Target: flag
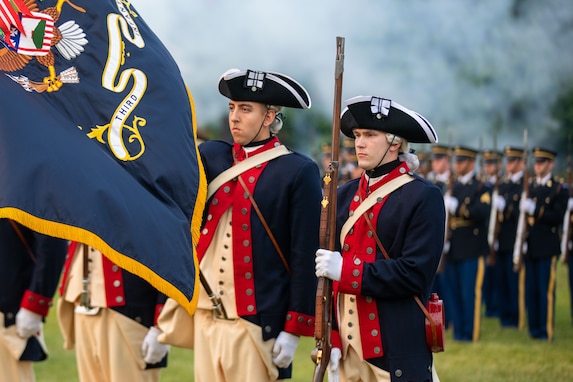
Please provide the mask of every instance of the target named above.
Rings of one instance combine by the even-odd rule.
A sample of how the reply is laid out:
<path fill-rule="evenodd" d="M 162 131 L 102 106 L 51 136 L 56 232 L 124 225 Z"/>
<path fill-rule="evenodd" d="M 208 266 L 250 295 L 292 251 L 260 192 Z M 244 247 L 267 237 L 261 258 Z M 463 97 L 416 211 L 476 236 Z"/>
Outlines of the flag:
<path fill-rule="evenodd" d="M 38 12 L 32 12 L 29 16 L 21 14 L 20 19 L 22 27 L 22 31 L 12 28 L 9 42 L 2 42 L 6 47 L 18 53 L 33 56 L 43 56 L 49 53 L 50 49 L 50 44 L 54 36 L 54 26 L 53 19 L 49 15 Z"/>
<path fill-rule="evenodd" d="M 69 2 L 45 0 L 32 11 L 51 15 L 54 21 L 54 34 L 48 54 L 36 57 L 17 53 L 7 48 L 0 48 L 0 217 L 10 218 L 41 233 L 88 244 L 96 248 L 121 267 L 145 279 L 160 291 L 173 298 L 192 313 L 197 305 L 198 267 L 195 251 L 206 195 L 206 181 L 197 148 L 195 116 L 192 97 L 172 56 L 129 2 L 117 0 L 73 0 Z"/>
<path fill-rule="evenodd" d="M 20 14 L 30 16 L 30 11 L 26 5 L 20 0 L 0 0 L 0 32 L 3 42 L 9 46 L 11 45 L 10 37 L 13 30 L 22 32 L 24 29 L 20 18 Z"/>

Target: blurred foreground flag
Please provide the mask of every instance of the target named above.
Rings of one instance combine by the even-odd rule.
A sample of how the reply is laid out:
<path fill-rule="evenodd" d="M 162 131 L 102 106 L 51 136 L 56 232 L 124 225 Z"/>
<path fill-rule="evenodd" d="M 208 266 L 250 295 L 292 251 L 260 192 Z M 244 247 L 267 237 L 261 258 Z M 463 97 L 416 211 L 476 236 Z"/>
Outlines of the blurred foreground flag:
<path fill-rule="evenodd" d="M 47 0 L 40 2 L 23 0 L 29 11 L 18 12 L 20 18 L 27 13 L 53 21 L 53 36 L 48 50 L 44 54 L 26 55 L 18 52 L 13 41 L 0 44 L 0 217 L 11 218 L 41 233 L 89 244 L 99 250 L 121 267 L 145 279 L 162 292 L 175 299 L 191 313 L 197 304 L 198 268 L 193 246 L 198 237 L 206 194 L 206 182 L 196 145 L 196 130 L 192 98 L 171 55 L 127 0 Z M 35 39 L 24 24 L 10 25 L 12 37 L 22 32 L 25 38 Z M 43 35 L 37 43 L 40 50 L 43 46 L 45 27 L 35 25 Z M 12 0 L 0 0 L 3 5 L 10 5 Z"/>

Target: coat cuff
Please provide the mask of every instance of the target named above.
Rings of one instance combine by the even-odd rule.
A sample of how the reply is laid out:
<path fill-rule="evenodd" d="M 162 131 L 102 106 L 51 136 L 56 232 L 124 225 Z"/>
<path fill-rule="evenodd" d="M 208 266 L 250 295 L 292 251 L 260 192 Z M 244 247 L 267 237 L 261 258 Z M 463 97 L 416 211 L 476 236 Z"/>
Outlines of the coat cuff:
<path fill-rule="evenodd" d="M 332 348 L 338 348 L 342 350 L 342 344 L 340 334 L 338 330 L 334 330 L 333 328 L 331 335 L 331 338 Z"/>
<path fill-rule="evenodd" d="M 157 304 L 155 308 L 154 319 L 153 323 L 154 325 L 154 326 L 158 327 L 158 319 L 161 312 L 163 310 L 164 304 Z"/>
<path fill-rule="evenodd" d="M 343 263 L 342 267 L 341 276 L 339 284 L 339 292 L 349 294 L 355 295 L 359 295 L 362 287 L 362 279 L 364 262 L 359 259 L 343 259 Z"/>
<path fill-rule="evenodd" d="M 44 317 L 46 317 L 48 313 L 49 309 L 52 305 L 52 298 L 40 295 L 29 290 L 26 290 L 23 296 L 21 301 L 20 306 Z"/>
<path fill-rule="evenodd" d="M 310 337 L 314 336 L 314 330 L 315 318 L 316 317 L 296 312 L 288 311 L 285 326 L 285 331 L 297 335 Z"/>

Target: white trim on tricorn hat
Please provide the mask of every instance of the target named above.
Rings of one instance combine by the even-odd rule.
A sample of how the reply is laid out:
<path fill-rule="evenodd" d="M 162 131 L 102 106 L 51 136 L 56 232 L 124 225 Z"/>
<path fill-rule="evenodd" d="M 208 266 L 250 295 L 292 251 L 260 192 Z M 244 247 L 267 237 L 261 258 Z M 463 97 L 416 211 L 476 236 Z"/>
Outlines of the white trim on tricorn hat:
<path fill-rule="evenodd" d="M 345 101 L 346 106 L 341 115 L 341 130 L 344 135 L 353 138 L 352 130 L 358 128 L 377 130 L 395 134 L 412 143 L 438 143 L 438 138 L 437 133 L 429 122 L 420 114 L 405 107 L 396 102 L 391 100 L 373 96 L 356 96 Z"/>
<path fill-rule="evenodd" d="M 293 79 L 283 74 L 272 72 L 265 72 L 249 70 L 229 69 L 220 77 L 218 85 L 219 92 L 227 98 L 237 101 L 259 102 L 268 105 L 307 109 L 311 108 L 311 100 L 309 94 L 303 86 Z"/>

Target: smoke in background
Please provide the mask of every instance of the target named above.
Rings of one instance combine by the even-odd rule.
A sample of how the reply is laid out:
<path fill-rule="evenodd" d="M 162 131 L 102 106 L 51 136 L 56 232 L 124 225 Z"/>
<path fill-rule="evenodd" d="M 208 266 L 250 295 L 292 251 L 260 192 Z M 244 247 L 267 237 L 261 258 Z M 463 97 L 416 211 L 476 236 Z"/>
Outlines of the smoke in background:
<path fill-rule="evenodd" d="M 278 71 L 294 77 L 306 86 L 313 99 L 313 107 L 331 117 L 334 85 L 335 36 L 343 36 L 346 40 L 343 100 L 358 95 L 376 95 L 392 99 L 419 112 L 429 119 L 438 131 L 441 143 L 464 144 L 478 148 L 480 140 L 484 148 L 492 146 L 494 132 L 498 147 L 508 144 L 521 145 L 523 129 L 528 129 L 531 144 L 549 144 L 557 126 L 549 114 L 549 108 L 564 87 L 573 83 L 573 3 L 569 0 L 437 0 L 433 1 L 345 0 L 249 0 L 175 0 L 163 2 L 133 0 L 132 3 L 168 47 L 178 63 L 195 99 L 199 126 L 216 119 L 226 112 L 227 102 L 217 91 L 217 82 L 220 75 L 229 68 Z"/>

